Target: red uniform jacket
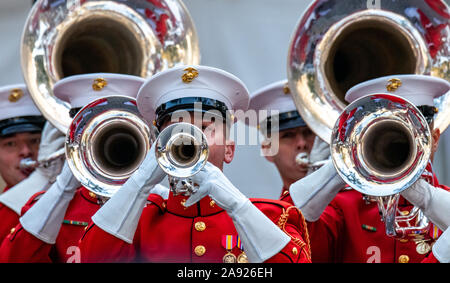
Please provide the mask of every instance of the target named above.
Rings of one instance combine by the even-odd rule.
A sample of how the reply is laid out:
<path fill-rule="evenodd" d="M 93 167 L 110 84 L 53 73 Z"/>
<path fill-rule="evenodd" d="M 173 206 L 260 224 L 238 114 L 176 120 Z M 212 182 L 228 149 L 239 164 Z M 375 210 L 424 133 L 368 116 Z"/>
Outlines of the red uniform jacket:
<path fill-rule="evenodd" d="M 365 202 L 362 194 L 354 190 L 342 190 L 325 209 L 318 221 L 307 223 L 310 237 L 312 262 L 342 262 L 373 263 L 377 262 L 386 263 L 409 262 L 417 263 L 423 261 L 427 254 L 418 254 L 417 245 L 414 241 L 404 239 L 399 240 L 386 236 L 385 225 L 381 220 L 378 207 L 376 202 Z M 400 196 L 398 208 L 402 211 L 409 211 L 413 206 Z M 284 190 L 281 200 L 294 204 L 288 191 Z M 428 181 L 435 186 L 448 190 L 450 188 L 437 184 L 437 177 L 432 173 L 432 180 Z M 436 238 L 441 232 L 433 225 L 432 237 Z M 428 168 L 430 173 L 432 168 Z"/>
<path fill-rule="evenodd" d="M 83 187 L 81 187 L 76 192 L 67 209 L 64 220 L 54 245 L 48 244 L 28 233 L 19 223 L 3 241 L 0 247 L 0 262 L 80 262 L 80 250 L 78 246 L 79 240 L 83 234 L 89 222 L 91 217 L 100 207 L 96 196 Z M 22 209 L 22 214 L 26 212 L 39 198 L 45 192 L 41 192 L 34 195 Z"/>
<path fill-rule="evenodd" d="M 149 195 L 149 202 L 143 211 L 132 244 L 127 243 L 105 232 L 97 226 L 91 224 L 80 243 L 82 262 L 201 262 L 206 263 L 223 262 L 223 258 L 227 253 L 226 246 L 222 245 L 222 239 L 228 235 L 238 236 L 231 219 L 226 212 L 207 196 L 199 202 L 187 208 L 182 205 L 188 197 L 182 196 L 174 196 L 170 193 L 169 200 L 163 200 L 159 195 Z M 294 207 L 284 202 L 271 200 L 253 199 L 253 204 L 258 208 L 291 237 L 291 241 L 277 254 L 271 258 L 269 262 L 310 262 L 310 253 L 307 233 L 301 213 Z M 237 257 L 243 252 L 237 245 L 233 245 L 231 252 Z"/>
<path fill-rule="evenodd" d="M 0 228 L 0 241 L 6 237 L 10 232 L 19 222 L 19 215 L 14 211 L 8 207 L 1 203 L 0 204 L 0 217 L 1 221 Z M 9 189 L 9 187 L 5 187 L 6 188 L 2 191 L 5 192 Z"/>

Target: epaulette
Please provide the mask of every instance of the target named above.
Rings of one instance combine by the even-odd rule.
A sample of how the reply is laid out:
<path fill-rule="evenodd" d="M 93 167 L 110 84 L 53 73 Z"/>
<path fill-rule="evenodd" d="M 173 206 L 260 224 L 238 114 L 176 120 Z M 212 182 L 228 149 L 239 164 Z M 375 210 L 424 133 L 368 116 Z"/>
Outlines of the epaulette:
<path fill-rule="evenodd" d="M 156 206 L 160 209 L 161 213 L 164 213 L 166 210 L 166 200 L 164 200 L 164 198 L 157 194 L 150 194 L 148 198 L 147 199 L 147 206 L 151 204 L 152 204 Z"/>
<path fill-rule="evenodd" d="M 306 220 L 300 210 L 295 206 L 287 202 L 281 200 L 261 199 L 252 199 L 251 200 L 254 205 L 258 206 L 258 204 L 270 204 L 275 206 L 280 209 L 280 215 L 276 223 L 279 228 L 289 236 L 290 236 L 293 242 L 294 242 L 302 248 L 306 248 L 306 253 L 310 258 L 311 250 L 310 245 L 309 234 L 307 228 Z M 295 225 L 300 226 L 302 236 L 304 240 L 294 237 L 287 232 L 285 228 L 287 222 L 293 223 Z"/>
<path fill-rule="evenodd" d="M 22 207 L 21 211 L 21 215 L 25 214 L 40 198 L 46 191 L 41 191 L 36 193 L 27 201 L 27 203 Z"/>

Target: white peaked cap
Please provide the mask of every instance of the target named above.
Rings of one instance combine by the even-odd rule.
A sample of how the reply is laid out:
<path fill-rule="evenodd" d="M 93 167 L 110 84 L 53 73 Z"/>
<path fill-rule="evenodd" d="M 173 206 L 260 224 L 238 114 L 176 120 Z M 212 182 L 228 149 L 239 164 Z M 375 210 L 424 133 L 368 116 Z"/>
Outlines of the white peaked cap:
<path fill-rule="evenodd" d="M 297 111 L 297 109 L 291 94 L 288 84 L 287 80 L 282 80 L 270 84 L 259 89 L 252 93 L 250 100 L 249 109 L 255 110 L 258 114 L 258 124 L 262 122 L 269 116 L 273 115 L 274 111 L 278 111 L 279 114 L 293 111 Z M 268 110 L 266 111 L 259 111 L 261 110 Z"/>
<path fill-rule="evenodd" d="M 172 100 L 192 97 L 212 99 L 224 103 L 228 110 L 247 110 L 249 101 L 249 94 L 247 89 L 243 82 L 235 76 L 221 69 L 206 66 L 192 65 L 174 67 L 156 74 L 147 80 L 139 91 L 137 98 L 137 105 L 140 112 L 149 123 L 153 123 L 156 118 L 156 111 L 158 107 Z"/>
<path fill-rule="evenodd" d="M 358 84 L 353 87 L 346 93 L 345 100 L 350 103 L 363 96 L 375 94 L 394 94 L 402 97 L 414 104 L 416 106 L 426 105 L 430 106 L 434 106 L 434 99 L 443 95 L 450 91 L 450 83 L 443 79 L 425 75 L 392 75 L 371 80 Z"/>
<path fill-rule="evenodd" d="M 58 98 L 70 104 L 72 108 L 78 108 L 83 107 L 89 103 L 101 97 L 117 95 L 126 96 L 136 98 L 139 89 L 145 80 L 140 77 L 131 75 L 107 73 L 93 73 L 89 74 L 75 75 L 64 78 L 57 82 L 55 84 L 53 88 L 54 95 Z"/>
<path fill-rule="evenodd" d="M 39 110 L 32 99 L 30 94 L 24 84 L 14 84 L 0 87 L 0 121 L 11 118 L 26 116 L 43 116 Z"/>

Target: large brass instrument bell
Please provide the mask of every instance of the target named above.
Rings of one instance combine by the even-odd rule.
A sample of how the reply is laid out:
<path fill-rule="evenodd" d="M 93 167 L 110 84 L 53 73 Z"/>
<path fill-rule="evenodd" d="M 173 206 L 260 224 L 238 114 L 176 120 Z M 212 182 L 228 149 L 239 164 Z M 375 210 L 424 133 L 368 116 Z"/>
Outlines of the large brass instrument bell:
<path fill-rule="evenodd" d="M 423 237 L 428 233 L 429 222 L 417 208 L 413 209 L 406 218 L 404 215 L 397 215 L 397 205 L 400 192 L 408 188 L 420 178 L 428 163 L 430 157 L 432 144 L 431 133 L 426 120 L 417 108 L 405 99 L 394 95 L 381 94 L 365 96 L 347 106 L 339 117 L 333 129 L 331 140 L 331 156 L 336 169 L 345 182 L 354 189 L 368 196 L 375 197 L 382 214 L 382 219 L 385 223 L 387 235 L 399 238 L 410 237 Z"/>
<path fill-rule="evenodd" d="M 21 45 L 21 60 L 22 70 L 26 84 L 34 101 L 48 121 L 65 133 L 72 120 L 69 115 L 70 106 L 53 95 L 53 86 L 59 80 L 70 75 L 90 73 L 118 73 L 138 76 L 146 78 L 160 71 L 177 65 L 198 64 L 200 59 L 197 35 L 192 19 L 181 0 L 144 1 L 140 0 L 103 1 L 97 0 L 71 1 L 39 0 L 32 7 L 23 30 Z"/>
<path fill-rule="evenodd" d="M 430 75 L 450 80 L 450 51 L 448 44 L 450 37 L 450 11 L 445 1 L 425 1 L 421 0 L 403 1 L 392 0 L 372 1 L 350 0 L 344 2 L 335 0 L 315 0 L 300 18 L 291 38 L 288 54 L 287 70 L 289 86 L 299 113 L 311 129 L 323 140 L 329 143 L 333 126 L 347 104 L 343 97 L 349 89 L 357 84 L 368 80 L 390 75 L 407 74 L 419 74 Z M 435 128 L 439 128 L 442 134 L 450 123 L 450 93 L 436 100 L 434 105 L 440 110 L 435 119 Z M 377 1 L 380 5 L 372 5 Z"/>
<path fill-rule="evenodd" d="M 66 137 L 66 146 L 65 146 L 67 162 L 73 173 L 83 186 L 98 195 L 109 198 L 123 185 L 144 160 L 154 138 L 154 133 L 142 117 L 137 108 L 135 99 L 124 96 L 108 96 L 96 100 L 82 108 L 73 119 Z"/>

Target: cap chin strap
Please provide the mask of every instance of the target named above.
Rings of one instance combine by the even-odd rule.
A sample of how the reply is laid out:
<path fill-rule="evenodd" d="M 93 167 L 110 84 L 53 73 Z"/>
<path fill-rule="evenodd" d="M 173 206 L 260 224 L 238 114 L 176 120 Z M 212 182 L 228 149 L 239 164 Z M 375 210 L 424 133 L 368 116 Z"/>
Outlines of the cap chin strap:
<path fill-rule="evenodd" d="M 159 106 L 155 111 L 156 115 L 156 126 L 159 128 L 165 121 L 169 115 L 178 111 L 190 111 L 211 112 L 212 114 L 217 111 L 222 115 L 221 118 L 225 119 L 229 118 L 229 112 L 227 106 L 222 102 L 214 99 L 202 97 L 185 97 L 183 98 L 175 99 L 167 102 Z M 216 111 L 210 111 L 215 109 Z"/>

